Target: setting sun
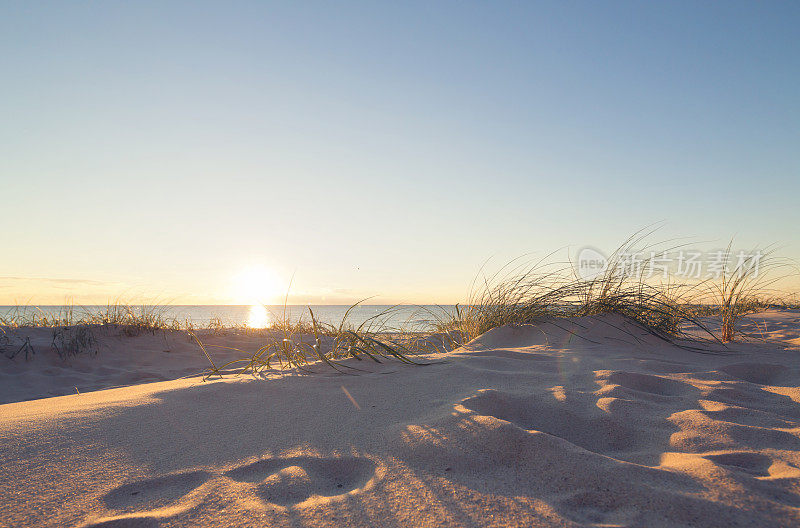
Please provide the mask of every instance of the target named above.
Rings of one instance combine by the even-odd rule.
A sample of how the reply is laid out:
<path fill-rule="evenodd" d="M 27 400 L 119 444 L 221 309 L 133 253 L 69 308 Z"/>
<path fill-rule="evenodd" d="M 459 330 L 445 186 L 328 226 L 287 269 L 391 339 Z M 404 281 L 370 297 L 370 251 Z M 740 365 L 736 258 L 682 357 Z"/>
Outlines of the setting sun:
<path fill-rule="evenodd" d="M 274 272 L 264 267 L 257 266 L 243 269 L 235 275 L 232 280 L 232 297 L 234 301 L 239 304 L 248 304 L 253 305 L 274 303 L 280 296 L 282 287 L 278 278 Z"/>

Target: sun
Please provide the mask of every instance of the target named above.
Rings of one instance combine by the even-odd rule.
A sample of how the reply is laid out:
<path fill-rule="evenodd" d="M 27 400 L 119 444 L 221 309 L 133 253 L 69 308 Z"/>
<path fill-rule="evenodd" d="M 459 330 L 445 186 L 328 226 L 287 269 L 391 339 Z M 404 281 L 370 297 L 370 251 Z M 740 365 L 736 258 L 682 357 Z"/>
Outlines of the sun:
<path fill-rule="evenodd" d="M 241 270 L 232 277 L 232 296 L 236 303 L 252 305 L 261 304 L 272 304 L 281 296 L 281 284 L 276 274 L 271 270 L 265 267 L 259 266 L 253 266 Z"/>

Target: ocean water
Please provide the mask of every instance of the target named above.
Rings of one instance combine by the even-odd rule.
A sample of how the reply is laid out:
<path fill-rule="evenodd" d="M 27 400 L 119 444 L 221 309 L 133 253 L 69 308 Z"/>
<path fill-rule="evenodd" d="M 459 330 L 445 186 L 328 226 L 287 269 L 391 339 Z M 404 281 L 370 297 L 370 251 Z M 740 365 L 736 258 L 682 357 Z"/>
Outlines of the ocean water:
<path fill-rule="evenodd" d="M 189 322 L 195 327 L 203 327 L 214 321 L 218 321 L 225 325 L 245 325 L 255 328 L 267 327 L 286 318 L 293 322 L 311 320 L 308 307 L 304 305 L 272 305 L 169 305 L 156 307 L 144 306 L 131 306 L 133 310 L 139 312 L 154 311 L 167 320 L 176 320 L 182 323 Z M 347 317 L 347 322 L 353 325 L 359 325 L 366 321 L 379 321 L 392 330 L 403 327 L 415 330 L 428 329 L 437 320 L 448 316 L 455 312 L 455 306 L 426 305 L 422 306 L 403 305 L 399 306 L 377 305 L 360 305 L 351 309 Z M 72 320 L 77 321 L 97 313 L 105 313 L 108 307 L 104 305 L 86 306 L 0 306 L 0 319 L 23 321 L 44 317 L 48 318 L 63 317 L 71 310 Z M 315 318 L 321 322 L 338 325 L 342 321 L 350 305 L 311 305 Z"/>

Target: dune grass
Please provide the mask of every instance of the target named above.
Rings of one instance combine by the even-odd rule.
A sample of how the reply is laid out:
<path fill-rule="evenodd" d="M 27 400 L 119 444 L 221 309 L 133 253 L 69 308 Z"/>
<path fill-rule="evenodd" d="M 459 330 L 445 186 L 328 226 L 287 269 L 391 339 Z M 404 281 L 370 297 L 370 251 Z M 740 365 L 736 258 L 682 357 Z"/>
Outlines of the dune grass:
<path fill-rule="evenodd" d="M 5 313 L 0 315 L 0 325 L 9 328 L 39 327 L 54 328 L 80 325 L 116 327 L 126 335 L 136 335 L 146 332 L 154 332 L 160 330 L 177 330 L 183 327 L 182 322 L 165 317 L 166 305 L 130 305 L 119 302 L 109 303 L 106 307 L 92 311 L 82 307 L 71 304 L 60 307 L 59 312 L 52 314 L 47 312 L 36 306 L 17 306 Z"/>
<path fill-rule="evenodd" d="M 82 353 L 98 354 L 99 348 L 99 344 L 91 326 L 84 324 L 79 324 L 68 326 L 61 326 L 54 328 L 53 334 L 52 347 L 62 359 Z"/>
<path fill-rule="evenodd" d="M 721 259 L 725 261 L 737 261 L 732 269 L 723 269 L 717 279 L 706 281 L 700 285 L 700 297 L 705 304 L 713 307 L 711 313 L 721 318 L 719 336 L 722 342 L 732 342 L 740 332 L 738 326 L 743 316 L 763 310 L 776 303 L 776 293 L 770 287 L 784 276 L 779 270 L 793 268 L 792 262 L 776 257 L 771 249 L 735 255 L 732 252 L 733 239 L 726 248 L 721 253 Z"/>
<path fill-rule="evenodd" d="M 608 257 L 606 268 L 594 277 L 580 278 L 571 262 L 552 259 L 553 253 L 529 265 L 513 261 L 490 276 L 481 275 L 473 281 L 467 305 L 458 308 L 451 318 L 439 321 L 438 330 L 451 336 L 456 345 L 463 344 L 493 328 L 504 325 L 532 324 L 554 318 L 618 314 L 634 321 L 647 331 L 669 341 L 688 337 L 687 329 L 698 330 L 709 339 L 718 343 L 732 342 L 739 334 L 738 325 L 744 315 L 762 310 L 771 305 L 790 307 L 797 305 L 797 301 L 777 301 L 771 286 L 787 274 L 776 273 L 782 268 L 796 270 L 788 260 L 776 258 L 771 251 L 754 251 L 733 260 L 732 240 L 722 257 L 725 262 L 736 260 L 734 269 L 724 268 L 719 275 L 692 282 L 677 280 L 670 272 L 656 273 L 656 258 L 686 246 L 672 241 L 653 243 L 649 241 L 655 231 L 646 229 L 637 232 L 626 240 Z M 650 254 L 633 269 L 622 258 L 631 254 Z M 716 316 L 722 320 L 718 330 L 702 321 L 703 316 Z M 699 339 L 695 331 L 691 338 Z"/>
<path fill-rule="evenodd" d="M 243 353 L 242 357 L 217 366 L 214 362 L 208 348 L 195 333 L 190 333 L 212 366 L 204 373 L 204 377 L 221 376 L 226 373 L 259 375 L 265 370 L 294 368 L 306 372 L 312 363 L 322 363 L 340 372 L 355 372 L 361 369 L 343 364 L 339 360 L 350 358 L 360 361 L 367 360 L 379 363 L 387 359 L 397 360 L 403 363 L 420 365 L 425 363 L 414 358 L 418 353 L 432 350 L 419 344 L 419 336 L 386 326 L 386 322 L 398 307 L 391 307 L 354 326 L 349 323 L 348 318 L 352 310 L 361 303 L 350 306 L 337 326 L 318 321 L 311 308 L 307 307 L 309 318 L 305 320 L 290 321 L 285 311 L 282 319 L 262 335 L 265 339 L 264 344 L 251 353 L 232 347 L 217 347 Z"/>
<path fill-rule="evenodd" d="M 95 353 L 99 352 L 99 343 L 95 334 L 99 330 L 112 330 L 124 336 L 135 336 L 144 333 L 155 334 L 160 331 L 180 330 L 186 326 L 174 319 L 170 319 L 164 316 L 166 306 L 152 305 L 130 305 L 117 302 L 108 304 L 105 308 L 92 311 L 73 304 L 62 306 L 57 313 L 49 313 L 37 307 L 17 306 L 0 316 L 0 327 L 3 339 L 0 339 L 0 350 L 6 353 L 7 357 L 14 357 L 24 352 L 26 359 L 35 353 L 28 337 L 21 343 L 11 343 L 13 335 L 20 329 L 31 328 L 52 328 L 52 340 L 51 347 L 63 358 L 86 352 Z M 12 354 L 8 351 L 17 345 L 21 347 Z"/>
<path fill-rule="evenodd" d="M 622 264 L 622 255 L 638 250 L 652 232 L 640 231 L 630 237 L 609 257 L 606 269 L 594 277 L 584 278 L 578 276 L 571 261 L 556 261 L 551 254 L 530 264 L 513 261 L 489 277 L 476 278 L 471 286 L 468 305 L 459 308 L 452 318 L 440 323 L 439 330 L 453 332 L 462 344 L 495 327 L 505 325 L 534 324 L 543 320 L 556 318 L 590 316 L 614 313 L 634 320 L 647 330 L 666 339 L 683 336 L 683 329 L 687 323 L 700 324 L 695 315 L 688 307 L 688 287 L 668 282 L 651 283 L 644 280 L 649 261 L 641 262 L 639 273 L 630 273 Z"/>
<path fill-rule="evenodd" d="M 19 339 L 12 339 L 12 337 L 7 329 L 0 326 L 0 352 L 9 359 L 13 359 L 19 355 L 23 355 L 27 361 L 34 352 L 29 336 Z"/>

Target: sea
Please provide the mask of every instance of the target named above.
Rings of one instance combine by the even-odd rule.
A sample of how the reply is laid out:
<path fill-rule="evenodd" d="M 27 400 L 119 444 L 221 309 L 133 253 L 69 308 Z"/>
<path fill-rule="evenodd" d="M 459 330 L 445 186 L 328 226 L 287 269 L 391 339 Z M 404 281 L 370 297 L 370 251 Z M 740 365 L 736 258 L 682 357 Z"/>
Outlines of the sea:
<path fill-rule="evenodd" d="M 346 305 L 164 305 L 157 306 L 141 305 L 129 306 L 133 311 L 139 313 L 156 313 L 169 322 L 175 320 L 185 326 L 192 325 L 195 329 L 211 325 L 238 326 L 245 325 L 252 328 L 265 328 L 285 320 L 295 323 L 299 321 L 310 322 L 312 312 L 317 321 L 338 326 L 346 316 L 346 324 L 357 327 L 363 323 L 378 324 L 385 329 L 403 329 L 421 331 L 429 329 L 438 321 L 443 321 L 455 312 L 455 305 L 364 305 L 352 306 Z M 105 305 L 71 306 L 0 306 L 0 323 L 15 321 L 19 322 L 45 318 L 49 319 L 65 317 L 71 310 L 71 320 L 76 322 L 107 311 L 109 307 Z"/>

